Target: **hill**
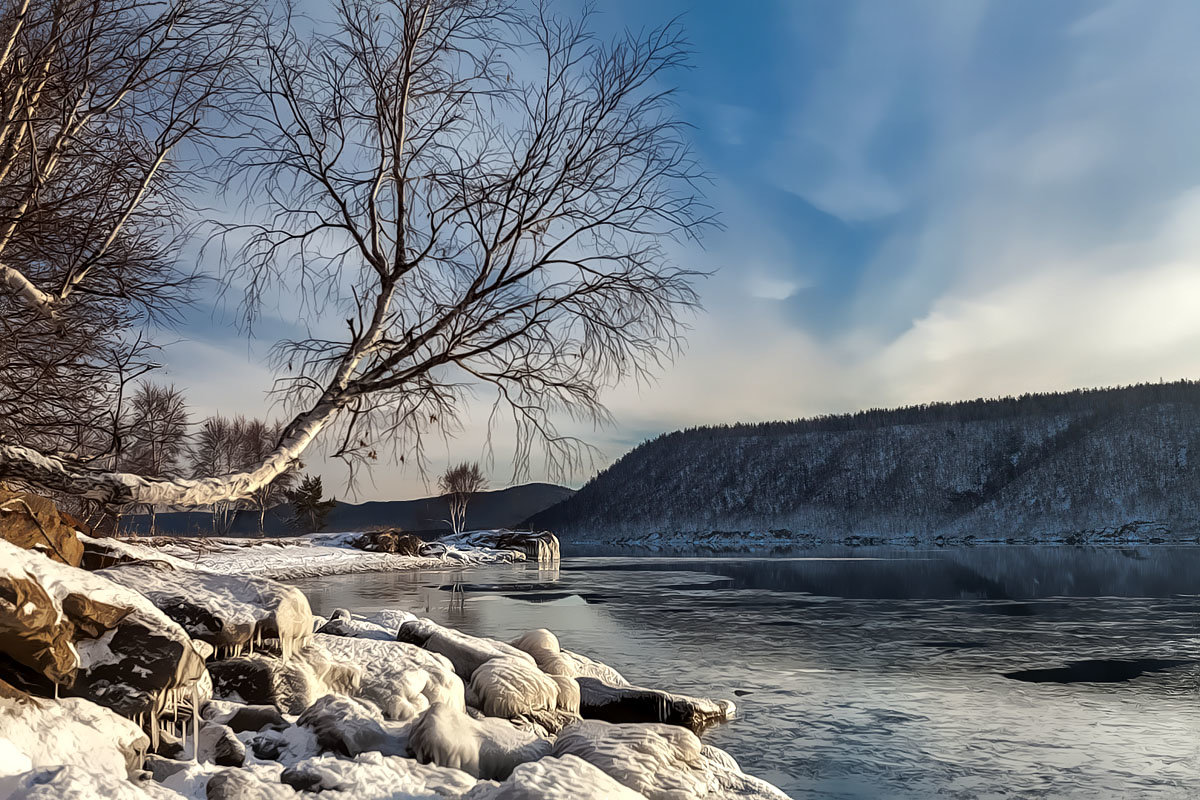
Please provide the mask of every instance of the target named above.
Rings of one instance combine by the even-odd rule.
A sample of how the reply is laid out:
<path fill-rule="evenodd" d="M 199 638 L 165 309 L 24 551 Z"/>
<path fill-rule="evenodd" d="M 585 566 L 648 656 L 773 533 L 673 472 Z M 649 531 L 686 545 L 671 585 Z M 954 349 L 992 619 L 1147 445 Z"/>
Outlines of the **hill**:
<path fill-rule="evenodd" d="M 339 502 L 329 514 L 325 531 L 354 531 L 378 526 L 397 527 L 411 532 L 443 534 L 449 531 L 446 501 L 439 496 L 412 500 L 364 502 L 359 504 Z M 466 522 L 469 529 L 511 528 L 533 515 L 569 497 L 574 492 L 566 487 L 542 483 L 531 483 L 499 490 L 480 492 L 469 503 Z M 209 534 L 213 532 L 211 514 L 203 511 L 162 513 L 157 516 L 157 529 L 160 534 Z M 267 535 L 292 535 L 297 532 L 287 523 L 288 509 L 278 508 L 268 512 L 265 525 Z M 235 519 L 230 535 L 254 535 L 258 533 L 257 515 L 244 511 Z M 148 533 L 149 521 L 145 516 L 136 515 L 123 518 L 122 531 Z"/>
<path fill-rule="evenodd" d="M 599 540 L 684 531 L 761 531 L 777 529 L 829 540 L 851 536 L 1044 537 L 1065 532 L 1121 528 L 1131 523 L 1152 522 L 1155 530 L 1194 535 L 1200 516 L 1200 382 L 1177 382 L 934 404 L 790 421 L 694 428 L 663 435 L 639 445 L 564 502 L 533 516 L 527 524 L 579 539 Z"/>

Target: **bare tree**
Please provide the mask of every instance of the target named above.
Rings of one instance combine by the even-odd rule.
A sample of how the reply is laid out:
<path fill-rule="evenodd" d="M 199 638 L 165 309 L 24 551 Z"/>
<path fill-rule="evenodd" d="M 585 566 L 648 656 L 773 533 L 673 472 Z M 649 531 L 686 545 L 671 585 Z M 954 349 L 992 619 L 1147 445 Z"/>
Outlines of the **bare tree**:
<path fill-rule="evenodd" d="M 270 456 L 281 437 L 284 427 L 282 423 L 271 423 L 258 419 L 240 420 L 235 429 L 239 454 L 238 468 L 251 468 L 261 463 Z M 280 474 L 272 481 L 258 488 L 244 501 L 248 507 L 256 511 L 258 518 L 258 530 L 260 534 L 265 533 L 265 515 L 269 509 L 288 500 L 288 492 L 297 480 L 297 469 L 288 469 Z"/>
<path fill-rule="evenodd" d="M 122 401 L 128 383 L 156 367 L 153 345 L 140 333 L 146 324 L 168 322 L 188 298 L 195 276 L 176 267 L 183 234 L 189 173 L 184 146 L 200 144 L 215 131 L 245 39 L 246 7 L 223 0 L 37 0 L 0 0 L 0 447 L 17 446 L 20 459 L 43 453 L 65 455 L 71 462 L 103 469 L 122 468 L 117 462 Z"/>
<path fill-rule="evenodd" d="M 466 512 L 468 504 L 474 494 L 485 489 L 487 485 L 487 480 L 478 463 L 465 462 L 450 467 L 438 478 L 439 489 L 446 497 L 449 509 L 451 526 L 454 533 L 461 533 L 465 528 Z"/>
<path fill-rule="evenodd" d="M 123 425 L 124 433 L 117 462 L 125 469 L 144 475 L 156 477 L 178 477 L 182 471 L 184 457 L 187 453 L 190 420 L 183 393 L 174 386 L 160 386 L 147 382 L 141 382 L 131 400 L 129 411 Z M 146 510 L 150 520 L 149 530 L 152 536 L 156 531 L 157 506 L 147 503 Z"/>
<path fill-rule="evenodd" d="M 588 17 L 564 20 L 544 5 L 526 6 L 501 0 L 338 0 L 338 25 L 301 30 L 296 18 L 264 29 L 260 44 L 264 68 L 256 77 L 257 104 L 243 114 L 253 125 L 248 144 L 229 160 L 251 198 L 265 202 L 259 222 L 229 230 L 245 244 L 230 253 L 228 279 L 246 287 L 247 320 L 280 284 L 299 288 L 314 321 L 337 314 L 346 330 L 278 345 L 274 355 L 283 374 L 277 389 L 296 414 L 271 454 L 253 469 L 188 481 L 170 481 L 108 473 L 0 443 L 0 477 L 116 502 L 152 502 L 191 505 L 247 496 L 290 467 L 319 434 L 330 436 L 335 454 L 355 464 L 375 456 L 379 440 L 418 455 L 428 432 L 452 430 L 471 387 L 495 390 L 493 417 L 507 410 L 517 430 L 516 473 L 527 471 L 534 446 L 540 443 L 551 474 L 561 474 L 589 457 L 587 445 L 560 432 L 553 421 L 559 412 L 600 423 L 607 418 L 600 393 L 619 380 L 642 377 L 674 353 L 684 332 L 678 311 L 696 303 L 692 271 L 674 263 L 669 243 L 695 236 L 711 221 L 698 189 L 700 178 L 662 76 L 685 62 L 686 48 L 675 27 L 601 43 L 589 32 Z"/>

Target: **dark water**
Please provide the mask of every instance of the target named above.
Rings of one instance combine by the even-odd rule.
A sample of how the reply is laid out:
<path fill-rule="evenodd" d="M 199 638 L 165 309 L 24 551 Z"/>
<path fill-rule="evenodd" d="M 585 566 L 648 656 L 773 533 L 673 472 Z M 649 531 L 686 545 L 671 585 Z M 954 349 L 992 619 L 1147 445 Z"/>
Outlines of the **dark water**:
<path fill-rule="evenodd" d="M 316 610 L 403 608 L 475 634 L 509 638 L 535 626 L 556 630 L 565 645 L 610 663 L 636 683 L 736 699 L 740 718 L 705 735 L 735 756 L 746 770 L 770 780 L 797 798 L 1081 798 L 1200 797 L 1200 548 L 1149 547 L 1131 550 L 1011 546 L 938 550 L 834 549 L 771 557 L 573 557 L 554 570 L 512 564 L 457 572 L 348 575 L 299 581 Z"/>

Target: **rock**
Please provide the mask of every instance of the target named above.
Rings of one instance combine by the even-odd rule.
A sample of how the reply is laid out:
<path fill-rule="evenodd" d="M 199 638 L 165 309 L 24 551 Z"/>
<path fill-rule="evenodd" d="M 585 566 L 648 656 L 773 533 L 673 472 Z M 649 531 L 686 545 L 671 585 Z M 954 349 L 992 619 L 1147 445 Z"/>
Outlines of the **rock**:
<path fill-rule="evenodd" d="M 317 629 L 317 633 L 355 638 L 375 639 L 385 641 L 394 641 L 400 622 L 390 628 L 361 618 L 355 619 L 344 609 L 338 609 L 328 621 Z M 416 618 L 411 615 L 406 615 L 405 621 Z"/>
<path fill-rule="evenodd" d="M 348 541 L 350 545 L 363 550 L 407 556 L 421 556 L 425 542 L 419 537 L 413 534 L 404 532 L 399 529 L 390 529 L 386 530 L 366 532 Z"/>
<path fill-rule="evenodd" d="M 185 629 L 192 638 L 212 644 L 219 658 L 238 654 L 266 638 L 278 639 L 284 656 L 301 647 L 311 638 L 313 624 L 308 599 L 299 589 L 269 579 L 181 569 L 162 561 L 125 563 L 100 571 L 103 576 L 143 594 L 161 610 Z"/>
<path fill-rule="evenodd" d="M 232 769 L 228 769 L 214 773 L 209 779 L 205 788 L 206 800 L 294 800 L 298 796 L 290 787 L 280 783 L 269 783 L 260 779 L 250 772 Z"/>
<path fill-rule="evenodd" d="M 166 731 L 160 731 L 157 744 L 153 749 L 153 754 L 169 759 L 179 759 L 184 757 L 184 744 L 178 737 L 171 733 Z"/>
<path fill-rule="evenodd" d="M 467 703 L 480 709 L 488 716 L 507 718 L 556 709 L 558 701 L 558 683 L 528 661 L 507 656 L 503 656 L 486 661 L 472 674 L 467 690 Z"/>
<path fill-rule="evenodd" d="M 396 640 L 416 645 L 432 652 L 438 653 L 448 658 L 455 671 L 464 681 L 468 680 L 481 665 L 490 659 L 502 656 L 510 656 L 525 660 L 531 665 L 537 666 L 532 656 L 506 643 L 484 638 L 471 636 L 449 628 L 445 628 L 427 619 L 416 619 L 402 623 L 397 633 Z"/>
<path fill-rule="evenodd" d="M 4 796 L 24 800 L 93 800 L 100 798 L 107 800 L 180 800 L 180 795 L 151 781 L 139 783 L 90 770 L 84 767 L 69 765 L 41 768 L 16 777 L 8 788 L 12 793 Z"/>
<path fill-rule="evenodd" d="M 583 717 L 617 723 L 655 722 L 681 726 L 697 733 L 714 724 L 730 719 L 736 711 L 731 701 L 689 697 L 663 691 L 630 686 L 619 687 L 609 685 L 596 678 L 580 677 L 576 681 L 580 689 L 580 712 Z"/>
<path fill-rule="evenodd" d="M 326 695 L 315 702 L 298 717 L 297 725 L 312 730 L 319 748 L 351 757 L 367 752 L 380 752 L 386 755 L 403 755 L 407 753 L 408 727 L 386 722 L 376 707 L 339 695 Z"/>
<path fill-rule="evenodd" d="M 0 540 L 0 651 L 29 669 L 22 677 L 42 694 L 52 695 L 56 683 L 68 694 L 84 697 L 129 717 L 161 712 L 173 692 L 189 692 L 204 676 L 204 659 L 184 630 L 141 595 L 102 576 L 53 561 L 43 555 Z"/>
<path fill-rule="evenodd" d="M 462 800 L 646 800 L 643 795 L 619 783 L 596 767 L 573 755 L 566 755 L 561 757 L 547 757 L 517 766 L 510 777 L 498 785 L 480 784 L 464 796 Z"/>
<path fill-rule="evenodd" d="M 422 765 L 411 759 L 371 752 L 363 754 L 352 760 L 330 756 L 322 756 L 299 762 L 289 770 L 289 777 L 296 782 L 302 782 L 310 787 L 307 791 L 319 793 L 320 800 L 393 800 L 397 798 L 444 798 L 457 800 L 477 783 L 476 779 L 462 771 L 429 765 Z"/>
<path fill-rule="evenodd" d="M 513 646 L 531 655 L 540 670 L 551 677 L 558 686 L 557 707 L 563 711 L 578 715 L 580 700 L 580 689 L 575 680 L 576 664 L 562 652 L 558 639 L 552 632 L 543 629 L 528 632 L 512 642 Z"/>
<path fill-rule="evenodd" d="M 438 542 L 452 546 L 463 546 L 515 551 L 523 553 L 529 559 L 541 564 L 555 564 L 561 559 L 560 545 L 556 535 L 547 531 L 534 532 L 526 531 L 501 530 L 478 531 L 441 537 Z"/>
<path fill-rule="evenodd" d="M 327 650 L 331 657 L 343 664 L 352 665 L 361 671 L 362 677 L 356 691 L 345 691 L 341 693 L 364 698 L 379 706 L 385 718 L 402 721 L 411 720 L 435 702 L 449 703 L 462 707 L 464 700 L 464 685 L 446 658 L 404 642 L 341 637 L 317 634 L 316 643 Z"/>
<path fill-rule="evenodd" d="M 250 740 L 250 746 L 256 759 L 275 761 L 283 764 L 293 764 L 300 760 L 317 755 L 321 749 L 311 729 L 294 725 L 283 729 L 269 728 L 262 731 Z"/>
<path fill-rule="evenodd" d="M 246 747 L 237 737 L 233 730 L 227 726 L 205 720 L 199 730 L 198 760 L 202 763 L 213 763 L 221 766 L 240 767 L 244 764 L 246 756 Z"/>
<path fill-rule="evenodd" d="M 561 652 L 564 658 L 572 667 L 572 673 L 576 678 L 585 677 L 595 678 L 611 686 L 620 687 L 630 686 L 629 682 L 618 671 L 607 665 L 593 660 L 585 656 L 564 649 Z"/>
<path fill-rule="evenodd" d="M 94 774 L 110 775 L 123 780 L 141 767 L 142 758 L 150 744 L 148 738 L 136 723 L 85 699 L 70 697 L 57 701 L 34 698 L 0 680 L 0 743 L 7 742 L 12 752 L 0 751 L 0 768 L 19 761 L 25 769 L 51 768 L 66 765 L 77 766 Z"/>
<path fill-rule="evenodd" d="M 685 728 L 663 724 L 612 724 L 595 720 L 583 720 L 564 729 L 553 744 L 554 756 L 575 755 L 597 767 L 620 783 L 652 800 L 701 800 L 787 800 L 786 795 L 767 783 L 742 774 L 731 757 L 719 750 L 703 747 L 697 736 Z"/>
<path fill-rule="evenodd" d="M 150 772 L 152 779 L 160 783 L 188 767 L 188 762 L 169 757 L 153 754 L 149 754 L 146 758 L 143 768 Z"/>
<path fill-rule="evenodd" d="M 246 705 L 239 708 L 223 723 L 236 733 L 251 731 L 260 731 L 268 726 L 279 727 L 286 727 L 288 724 L 278 709 L 270 705 Z"/>
<path fill-rule="evenodd" d="M 519 730 L 506 720 L 493 717 L 478 720 L 451 706 L 439 703 L 434 705 L 415 722 L 409 732 L 408 749 L 419 762 L 458 769 L 483 779 L 505 779 L 520 764 L 540 758 L 550 752 L 551 742 L 528 732 Z"/>
<path fill-rule="evenodd" d="M 298 714 L 323 695 L 330 693 L 356 695 L 362 678 L 362 670 L 351 664 L 335 663 L 324 648 L 311 643 L 286 660 L 260 653 L 209 663 L 209 671 L 213 680 L 215 696 L 249 704 L 272 705 L 284 713 Z"/>
<path fill-rule="evenodd" d="M 83 547 L 78 538 L 76 530 L 60 513 L 52 501 L 42 496 L 14 491 L 0 483 L 0 538 L 18 547 L 44 553 L 47 557 L 70 566 L 79 567 L 83 554 Z"/>

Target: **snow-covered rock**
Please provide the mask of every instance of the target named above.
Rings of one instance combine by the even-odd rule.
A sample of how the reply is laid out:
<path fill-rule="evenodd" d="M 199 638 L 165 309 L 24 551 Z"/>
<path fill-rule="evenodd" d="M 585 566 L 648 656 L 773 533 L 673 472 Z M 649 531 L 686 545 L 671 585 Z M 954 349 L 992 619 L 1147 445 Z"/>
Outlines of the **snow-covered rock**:
<path fill-rule="evenodd" d="M 642 794 L 649 800 L 786 800 L 786 795 L 766 782 L 744 775 L 731 757 L 719 750 L 704 747 L 698 737 L 686 728 L 663 724 L 612 724 L 595 720 L 583 720 L 564 729 L 554 743 L 553 754 L 557 756 L 575 755 L 597 767 L 622 784 Z"/>
<path fill-rule="evenodd" d="M 508 779 L 497 785 L 479 784 L 464 796 L 463 800 L 647 800 L 643 795 L 621 784 L 596 767 L 572 754 L 559 757 L 548 757 L 519 765 Z"/>
<path fill-rule="evenodd" d="M 556 564 L 562 556 L 559 541 L 556 536 L 548 531 L 532 532 L 500 529 L 472 531 L 441 537 L 438 541 L 449 547 L 462 547 L 517 551 L 523 554 L 529 559 L 540 564 Z"/>
<path fill-rule="evenodd" d="M 91 772 L 123 779 L 139 768 L 150 743 L 147 736 L 136 723 L 83 698 L 69 697 L 57 701 L 32 697 L 0 683 L 0 774 L 67 765 L 78 766 Z"/>
<path fill-rule="evenodd" d="M 317 634 L 315 642 L 340 663 L 353 666 L 361 672 L 361 681 L 356 691 L 340 692 L 365 698 L 376 704 L 387 718 L 404 721 L 412 719 L 434 703 L 439 702 L 462 707 L 464 702 L 464 686 L 446 657 L 403 642 L 356 638 Z"/>
<path fill-rule="evenodd" d="M 9 787 L 7 796 L 0 783 L 0 800 L 90 800 L 184 800 L 181 795 L 152 781 L 137 783 L 102 773 L 97 773 L 83 767 L 69 765 L 48 767 L 26 773 L 16 778 Z"/>
<path fill-rule="evenodd" d="M 191 637 L 212 644 L 219 657 L 238 654 L 266 638 L 278 639 L 284 656 L 301 647 L 312 637 L 312 616 L 307 597 L 298 589 L 269 579 L 246 576 L 225 575 L 195 570 L 183 570 L 163 562 L 124 563 L 98 573 L 147 597 L 161 610 L 183 627 Z"/>
<path fill-rule="evenodd" d="M 174 691 L 191 689 L 204 675 L 204 657 L 184 630 L 140 594 L 96 574 L 55 562 L 36 552 L 0 540 L 0 651 L 63 687 L 65 692 L 87 698 L 129 717 L 160 712 L 168 703 Z"/>
<path fill-rule="evenodd" d="M 441 703 L 434 705 L 413 724 L 409 732 L 408 749 L 418 761 L 462 770 L 482 779 L 505 779 L 517 765 L 540 758 L 550 752 L 551 742 L 526 731 L 519 730 L 509 721 L 494 717 L 475 719 L 460 709 Z"/>
<path fill-rule="evenodd" d="M 410 730 L 407 725 L 387 721 L 374 705 L 343 696 L 330 694 L 320 698 L 298 716 L 296 725 L 312 730 L 317 745 L 323 750 L 352 757 L 367 752 L 380 752 L 386 755 L 406 755 Z"/>
<path fill-rule="evenodd" d="M 336 659 L 318 643 L 312 642 L 286 659 L 259 653 L 209 663 L 216 697 L 241 703 L 272 705 L 285 713 L 298 714 L 320 697 L 329 693 L 356 695 L 363 676 L 361 668 Z"/>
<path fill-rule="evenodd" d="M 292 788 L 277 781 L 266 780 L 251 772 L 234 769 L 226 769 L 214 773 L 207 779 L 204 797 L 208 800 L 294 800 L 299 796 Z"/>
<path fill-rule="evenodd" d="M 412 759 L 366 752 L 352 760 L 322 756 L 303 761 L 285 771 L 283 779 L 305 787 L 307 791 L 318 792 L 321 800 L 399 800 L 403 798 L 430 800 L 437 798 L 459 798 L 476 785 L 477 780 L 463 771 L 418 763 Z"/>
<path fill-rule="evenodd" d="M 344 609 L 337 609 L 325 623 L 317 628 L 317 632 L 337 636 L 394 641 L 400 625 L 409 620 L 416 619 L 413 615 L 402 612 L 393 612 L 402 615 L 394 624 L 382 624 L 365 619 L 361 616 L 355 615 Z"/>
<path fill-rule="evenodd" d="M 530 661 L 509 656 L 501 656 L 487 661 L 478 667 L 472 675 L 467 690 L 467 703 L 479 709 L 489 716 L 509 718 L 555 709 L 558 705 L 559 684 Z"/>
<path fill-rule="evenodd" d="M 472 636 L 437 624 L 426 618 L 405 621 L 398 630 L 397 639 L 445 656 L 453 666 L 454 670 L 464 681 L 469 679 L 481 665 L 494 658 L 508 656 L 527 661 L 530 665 L 537 666 L 532 656 L 506 643 L 491 639 Z"/>

